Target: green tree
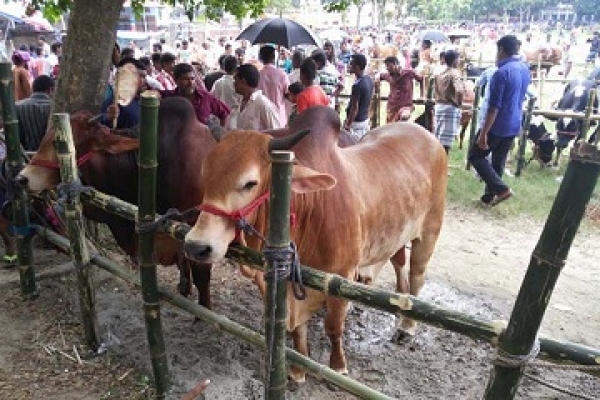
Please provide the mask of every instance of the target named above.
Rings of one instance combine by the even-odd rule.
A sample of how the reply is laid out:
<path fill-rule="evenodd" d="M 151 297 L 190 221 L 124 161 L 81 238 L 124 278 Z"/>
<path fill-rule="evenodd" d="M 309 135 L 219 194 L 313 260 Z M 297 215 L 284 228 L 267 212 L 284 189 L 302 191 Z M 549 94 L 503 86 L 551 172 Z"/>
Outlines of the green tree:
<path fill-rule="evenodd" d="M 48 19 L 55 20 L 65 13 L 70 11 L 69 26 L 60 67 L 60 73 L 53 103 L 53 112 L 73 112 L 84 109 L 94 112 L 98 112 L 104 95 L 111 59 L 112 50 L 116 39 L 117 24 L 124 0 L 51 0 L 30 0 L 29 9 L 41 10 Z M 240 18 L 247 15 L 257 16 L 264 11 L 268 0 L 168 0 L 163 3 L 185 7 L 189 18 L 202 6 L 207 17 L 214 18 L 226 11 Z M 139 12 L 143 11 L 144 0 L 132 0 L 132 7 Z"/>

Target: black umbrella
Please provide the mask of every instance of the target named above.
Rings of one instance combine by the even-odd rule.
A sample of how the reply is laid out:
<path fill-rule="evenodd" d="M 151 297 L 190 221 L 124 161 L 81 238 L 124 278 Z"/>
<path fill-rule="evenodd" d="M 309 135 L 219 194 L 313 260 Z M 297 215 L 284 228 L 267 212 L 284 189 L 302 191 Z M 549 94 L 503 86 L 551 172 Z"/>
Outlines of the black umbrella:
<path fill-rule="evenodd" d="M 247 40 L 252 44 L 268 43 L 273 44 L 280 45 L 289 49 L 295 46 L 303 44 L 310 45 L 321 46 L 321 41 L 314 33 L 302 25 L 294 21 L 284 18 L 268 18 L 256 22 L 245 29 L 235 40 Z"/>
<path fill-rule="evenodd" d="M 426 40 L 430 40 L 430 41 L 435 43 L 446 42 L 449 40 L 447 36 L 441 31 L 437 30 L 429 30 L 425 31 L 421 31 L 419 35 L 419 40 L 421 41 Z"/>

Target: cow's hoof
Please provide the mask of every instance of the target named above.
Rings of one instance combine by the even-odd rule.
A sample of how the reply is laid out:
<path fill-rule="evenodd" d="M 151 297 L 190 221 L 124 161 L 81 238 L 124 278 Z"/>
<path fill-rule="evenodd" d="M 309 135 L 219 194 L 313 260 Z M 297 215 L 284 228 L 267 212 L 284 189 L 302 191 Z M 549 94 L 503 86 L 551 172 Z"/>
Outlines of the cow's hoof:
<path fill-rule="evenodd" d="M 392 338 L 391 341 L 396 344 L 401 345 L 411 343 L 415 336 L 414 333 L 411 333 L 407 331 L 398 329 Z"/>
<path fill-rule="evenodd" d="M 177 287 L 178 291 L 179 294 L 185 297 L 189 297 L 191 294 L 191 290 L 188 283 L 184 281 L 180 281 Z"/>
<path fill-rule="evenodd" d="M 300 385 L 305 383 L 306 381 L 306 371 L 297 369 L 293 366 L 289 368 L 288 375 L 289 383 L 291 384 Z"/>

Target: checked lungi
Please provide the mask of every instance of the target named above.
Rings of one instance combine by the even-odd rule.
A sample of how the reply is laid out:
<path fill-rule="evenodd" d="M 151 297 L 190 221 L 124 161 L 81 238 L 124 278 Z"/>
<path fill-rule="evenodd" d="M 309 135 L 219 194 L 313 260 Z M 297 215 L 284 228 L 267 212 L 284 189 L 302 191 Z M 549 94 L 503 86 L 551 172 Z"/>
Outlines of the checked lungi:
<path fill-rule="evenodd" d="M 443 146 L 447 147 L 451 147 L 460 127 L 461 113 L 461 109 L 451 104 L 436 104 L 434 111 L 434 133 Z"/>

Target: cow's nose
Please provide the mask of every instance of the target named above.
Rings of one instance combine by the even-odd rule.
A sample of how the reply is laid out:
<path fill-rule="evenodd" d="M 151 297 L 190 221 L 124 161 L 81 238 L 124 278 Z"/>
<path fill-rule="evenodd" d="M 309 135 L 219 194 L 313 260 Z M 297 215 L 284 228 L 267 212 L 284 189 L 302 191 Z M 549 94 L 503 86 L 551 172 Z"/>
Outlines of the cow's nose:
<path fill-rule="evenodd" d="M 202 243 L 194 241 L 186 241 L 184 244 L 183 249 L 186 255 L 191 259 L 198 261 L 204 261 L 210 258 L 212 251 L 213 251 L 212 246 Z"/>
<path fill-rule="evenodd" d="M 20 186 L 21 188 L 25 188 L 26 187 L 28 183 L 28 179 L 27 177 L 20 174 L 16 176 L 15 179 L 16 184 Z"/>

